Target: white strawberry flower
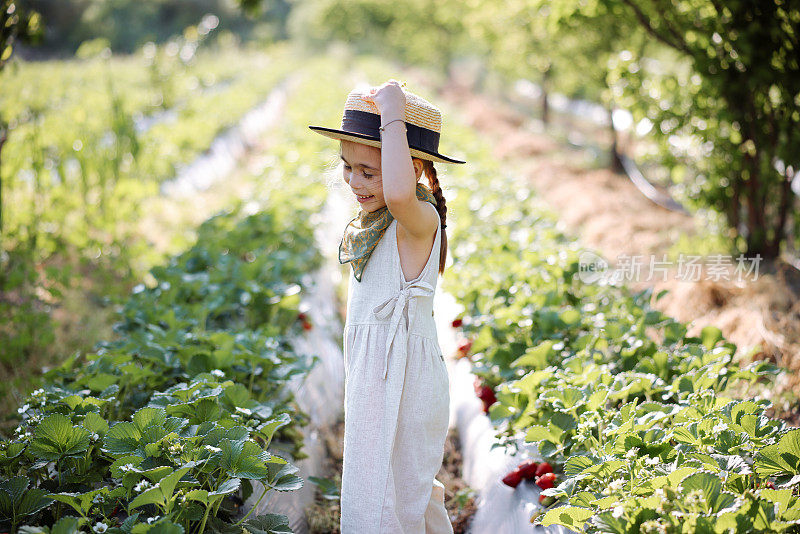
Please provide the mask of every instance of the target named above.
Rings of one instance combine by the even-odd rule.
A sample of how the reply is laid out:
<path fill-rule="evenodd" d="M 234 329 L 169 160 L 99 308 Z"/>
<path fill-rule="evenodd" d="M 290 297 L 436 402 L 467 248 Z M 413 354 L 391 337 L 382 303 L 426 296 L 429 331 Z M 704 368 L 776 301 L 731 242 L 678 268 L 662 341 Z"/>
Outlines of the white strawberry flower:
<path fill-rule="evenodd" d="M 134 490 L 138 493 L 140 493 L 151 487 L 151 486 L 150 482 L 146 480 L 141 480 L 135 487 L 134 485 Z"/>
<path fill-rule="evenodd" d="M 120 471 L 125 472 L 131 472 L 135 470 L 135 466 L 130 463 L 126 463 L 128 464 L 121 465 L 119 468 Z"/>
<path fill-rule="evenodd" d="M 711 429 L 714 434 L 718 434 L 728 429 L 728 425 L 724 422 L 720 422 Z"/>

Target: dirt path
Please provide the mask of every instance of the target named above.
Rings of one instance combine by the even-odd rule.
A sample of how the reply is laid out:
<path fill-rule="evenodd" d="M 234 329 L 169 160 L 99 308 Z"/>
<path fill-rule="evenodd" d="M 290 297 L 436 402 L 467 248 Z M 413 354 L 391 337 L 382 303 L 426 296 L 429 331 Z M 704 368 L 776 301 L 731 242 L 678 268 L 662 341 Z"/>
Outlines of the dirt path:
<path fill-rule="evenodd" d="M 497 140 L 493 155 L 528 178 L 539 195 L 558 217 L 567 233 L 577 236 L 584 244 L 600 253 L 615 266 L 619 255 L 642 255 L 646 266 L 652 254 L 656 262 L 684 236 L 702 236 L 705 230 L 695 217 L 668 210 L 647 199 L 625 175 L 586 165 L 580 151 L 561 144 L 545 133 L 537 133 L 537 124 L 506 105 L 476 94 L 465 87 L 451 83 L 441 88 L 441 96 L 462 109 L 469 124 L 485 133 L 487 138 Z M 771 400 L 775 405 L 775 415 L 797 425 L 800 421 L 800 411 L 792 393 L 800 387 L 800 319 L 800 272 L 782 262 L 773 266 L 761 261 L 757 278 L 747 277 L 739 284 L 731 270 L 728 280 L 703 270 L 695 281 L 677 275 L 677 263 L 673 262 L 664 282 L 660 273 L 651 281 L 630 282 L 635 291 L 653 285 L 653 296 L 663 289 L 670 290 L 659 302 L 652 301 L 654 307 L 683 322 L 690 322 L 689 335 L 697 334 L 706 325 L 719 326 L 727 339 L 735 343 L 741 358 L 767 359 L 796 372 L 778 377 Z M 601 131 L 596 142 L 605 145 L 608 141 Z M 688 255 L 699 253 L 683 250 Z"/>

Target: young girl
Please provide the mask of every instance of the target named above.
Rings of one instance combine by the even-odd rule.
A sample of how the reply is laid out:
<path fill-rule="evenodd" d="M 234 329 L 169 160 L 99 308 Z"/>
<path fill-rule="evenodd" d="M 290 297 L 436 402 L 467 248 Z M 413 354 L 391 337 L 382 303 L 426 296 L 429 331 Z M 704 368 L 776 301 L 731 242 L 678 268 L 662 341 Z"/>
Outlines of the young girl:
<path fill-rule="evenodd" d="M 391 80 L 366 92 L 352 90 L 346 101 L 341 130 L 310 125 L 310 129 L 340 141 L 345 179 L 362 210 L 347 226 L 340 244 L 339 262 L 351 262 L 346 321 L 343 335 L 345 375 L 345 426 L 340 525 L 342 534 L 436 534 L 453 532 L 444 504 L 444 487 L 435 477 L 442 464 L 449 414 L 449 380 L 433 316 L 433 299 L 438 276 L 444 269 L 447 241 L 444 231 L 446 207 L 433 162 L 465 163 L 437 152 L 442 115 L 435 106 L 403 88 L 397 81 Z M 417 183 L 424 172 L 430 187 Z"/>

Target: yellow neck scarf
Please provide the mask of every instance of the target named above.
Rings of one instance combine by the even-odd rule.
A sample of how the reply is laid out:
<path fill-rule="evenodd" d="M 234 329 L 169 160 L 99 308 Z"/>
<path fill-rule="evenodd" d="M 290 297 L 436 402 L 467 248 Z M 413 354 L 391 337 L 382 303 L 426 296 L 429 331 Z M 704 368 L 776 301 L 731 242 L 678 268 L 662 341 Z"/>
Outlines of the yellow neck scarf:
<path fill-rule="evenodd" d="M 372 212 L 367 212 L 362 209 L 356 217 L 348 223 L 339 247 L 339 260 L 340 264 L 351 262 L 353 273 L 357 281 L 361 281 L 362 273 L 373 250 L 394 218 L 386 206 Z M 416 186 L 416 196 L 419 200 L 431 202 L 435 206 L 437 206 L 436 198 L 428 187 L 418 182 Z"/>

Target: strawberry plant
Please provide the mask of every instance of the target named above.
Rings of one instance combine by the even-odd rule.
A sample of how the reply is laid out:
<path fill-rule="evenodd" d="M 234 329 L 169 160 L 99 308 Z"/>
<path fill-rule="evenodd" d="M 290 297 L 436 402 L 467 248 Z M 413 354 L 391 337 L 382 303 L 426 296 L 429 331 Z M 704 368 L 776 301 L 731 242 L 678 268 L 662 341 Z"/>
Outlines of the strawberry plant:
<path fill-rule="evenodd" d="M 763 414 L 770 404 L 762 384 L 779 371 L 766 361 L 749 362 L 713 325 L 690 337 L 687 326 L 651 307 L 652 290 L 631 292 L 622 284 L 584 284 L 578 277 L 581 248 L 557 229 L 556 219 L 539 206 L 526 184 L 496 178 L 501 173 L 489 154 L 475 151 L 469 176 L 454 169 L 455 199 L 447 205 L 461 214 L 453 231 L 453 273 L 442 282 L 463 306 L 471 320 L 460 327 L 472 342 L 470 349 L 477 396 L 490 397 L 485 385 L 492 384 L 494 399 L 487 412 L 497 430 L 497 445 L 513 449 L 520 438 L 535 444 L 544 460 L 536 480 L 542 488 L 540 504 L 557 506 L 534 518 L 537 523 L 593 532 L 737 532 L 796 531 L 800 519 L 800 431 Z M 472 134 L 464 132 L 462 146 L 474 146 Z M 509 202 L 509 191 L 516 191 L 515 202 Z"/>
<path fill-rule="evenodd" d="M 278 46 L 269 51 L 204 49 L 200 42 L 203 34 L 186 28 L 188 33 L 160 46 L 149 43 L 135 55 L 38 62 L 19 62 L 13 70 L 5 69 L 2 82 L 6 98 L 0 99 L 0 115 L 9 126 L 2 148 L 0 223 L 4 249 L 0 253 L 0 290 L 15 297 L 0 300 L 0 322 L 9 326 L 0 330 L 0 361 L 9 366 L 60 355 L 50 352 L 55 324 L 48 310 L 61 302 L 64 290 L 76 283 L 78 261 L 100 271 L 91 280 L 108 297 L 120 298 L 149 267 L 162 261 L 144 239 L 131 233 L 132 223 L 140 219 L 147 200 L 158 194 L 159 184 L 174 178 L 182 168 L 206 151 L 221 132 L 237 123 L 245 113 L 266 96 L 295 66 L 297 61 Z M 151 80 L 147 72 L 157 62 L 170 89 Z M 178 45 L 191 55 L 165 52 Z M 0 386 L 0 394 L 6 394 L 8 386 Z M 171 99 L 170 93 L 177 92 L 181 98 Z"/>
<path fill-rule="evenodd" d="M 199 228 L 197 244 L 162 267 L 153 268 L 154 287 L 137 287 L 120 309 L 117 340 L 100 343 L 93 354 L 75 355 L 48 373 L 46 386 L 31 393 L 19 411 L 21 418 L 12 438 L 0 442 L 0 498 L 0 523 L 14 531 L 24 523 L 28 532 L 45 532 L 43 525 L 71 525 L 115 532 L 130 532 L 133 525 L 202 532 L 207 527 L 272 525 L 287 532 L 287 517 L 273 514 L 236 519 L 242 504 L 259 486 L 258 501 L 269 491 L 293 491 L 304 484 L 289 459 L 302 458 L 302 436 L 295 428 L 308 419 L 294 401 L 287 384 L 294 375 L 307 373 L 316 360 L 294 353 L 289 336 L 294 331 L 305 274 L 318 266 L 320 258 L 313 246 L 312 231 L 300 206 L 279 201 L 275 192 L 275 206 L 246 217 L 235 209 L 211 218 Z M 292 249 L 281 236 L 292 234 Z"/>

